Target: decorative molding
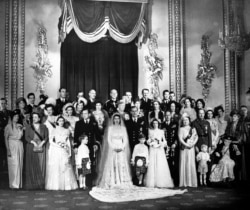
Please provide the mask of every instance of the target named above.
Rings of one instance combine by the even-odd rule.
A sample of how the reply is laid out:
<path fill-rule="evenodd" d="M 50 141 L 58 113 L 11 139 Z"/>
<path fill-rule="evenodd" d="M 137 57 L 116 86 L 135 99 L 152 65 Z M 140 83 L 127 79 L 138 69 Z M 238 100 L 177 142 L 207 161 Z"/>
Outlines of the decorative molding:
<path fill-rule="evenodd" d="M 231 98 L 231 110 L 234 109 L 236 109 L 236 93 L 235 76 L 235 56 L 236 56 L 235 52 L 231 51 L 230 51 L 229 55 L 230 63 L 230 80 Z M 228 20 L 229 30 L 229 34 L 230 36 L 233 32 L 234 26 L 234 14 L 232 6 L 232 0 L 228 0 Z"/>
<path fill-rule="evenodd" d="M 20 46 L 20 84 L 19 88 L 20 92 L 20 96 L 24 97 L 24 73 L 25 55 L 25 0 L 21 0 L 21 22 L 20 20 L 21 27 L 20 25 L 21 29 Z"/>
<path fill-rule="evenodd" d="M 10 18 L 10 2 L 9 0 L 5 0 L 5 50 L 4 67 L 4 96 L 8 101 L 9 97 L 9 60 L 10 56 L 9 47 L 9 39 L 10 31 L 9 33 L 10 27 L 9 28 Z"/>
<path fill-rule="evenodd" d="M 187 67 L 186 58 L 186 26 L 185 9 L 185 1 L 183 1 L 181 0 L 181 12 L 182 34 L 182 66 L 183 77 L 182 84 L 183 82 L 182 89 L 183 87 L 182 92 L 183 94 L 187 94 L 187 78 L 186 71 Z"/>
<path fill-rule="evenodd" d="M 12 110 L 15 106 L 15 102 L 17 98 L 18 94 L 18 30 L 19 32 L 18 27 L 19 13 L 18 8 L 19 10 L 19 5 L 18 0 L 13 0 L 12 3 L 12 20 L 11 27 L 12 25 L 11 36 L 12 34 L 11 39 L 11 98 Z"/>
<path fill-rule="evenodd" d="M 230 69 L 229 60 L 230 62 L 229 55 L 229 51 L 228 49 L 224 49 L 224 79 L 225 97 L 225 112 L 228 114 L 230 111 Z M 227 0 L 223 0 L 222 2 L 223 6 L 223 30 L 224 34 L 226 34 L 228 29 L 225 27 L 227 23 L 228 19 L 227 21 Z"/>
<path fill-rule="evenodd" d="M 170 91 L 174 91 L 175 89 L 175 74 L 174 57 L 174 47 L 173 30 L 173 0 L 168 0 L 168 10 L 169 28 L 169 83 Z"/>
<path fill-rule="evenodd" d="M 178 101 L 181 97 L 182 91 L 182 80 L 181 75 L 182 77 L 181 66 L 181 25 L 180 6 L 180 0 L 174 0 L 174 13 L 175 31 L 175 62 L 176 88 L 176 98 Z"/>

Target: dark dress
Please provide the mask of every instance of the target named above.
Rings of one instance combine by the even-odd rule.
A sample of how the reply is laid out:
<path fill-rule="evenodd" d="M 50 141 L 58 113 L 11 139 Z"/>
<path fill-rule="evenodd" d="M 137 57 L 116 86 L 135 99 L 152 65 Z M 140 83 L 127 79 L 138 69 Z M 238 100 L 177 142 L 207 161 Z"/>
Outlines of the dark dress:
<path fill-rule="evenodd" d="M 45 183 L 46 155 L 46 151 L 45 147 L 48 140 L 48 130 L 46 126 L 42 124 L 40 124 L 40 126 L 38 130 L 37 131 L 45 142 L 43 152 L 38 153 L 33 151 L 34 146 L 31 142 L 31 140 L 39 140 L 39 138 L 35 133 L 31 126 L 26 127 L 25 137 L 26 143 L 27 141 L 26 148 L 26 154 L 25 175 L 25 189 L 44 189 L 45 187 Z"/>

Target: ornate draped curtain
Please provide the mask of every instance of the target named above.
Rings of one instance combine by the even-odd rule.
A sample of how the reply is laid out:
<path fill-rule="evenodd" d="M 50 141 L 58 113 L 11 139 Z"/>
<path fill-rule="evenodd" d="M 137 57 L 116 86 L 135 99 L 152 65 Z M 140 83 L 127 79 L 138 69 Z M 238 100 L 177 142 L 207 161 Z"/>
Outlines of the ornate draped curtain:
<path fill-rule="evenodd" d="M 119 94 L 120 99 L 125 91 L 131 91 L 135 97 L 138 91 L 138 57 L 136 43 L 138 47 L 144 39 L 146 31 L 145 23 L 147 0 L 123 0 L 128 2 L 87 0 L 64 0 L 62 6 L 62 15 L 59 20 L 59 41 L 62 42 L 61 47 L 61 85 L 67 88 L 71 98 L 75 96 L 79 90 L 86 93 L 92 88 L 96 89 L 97 93 L 103 101 L 108 98 L 110 89 L 117 89 Z"/>

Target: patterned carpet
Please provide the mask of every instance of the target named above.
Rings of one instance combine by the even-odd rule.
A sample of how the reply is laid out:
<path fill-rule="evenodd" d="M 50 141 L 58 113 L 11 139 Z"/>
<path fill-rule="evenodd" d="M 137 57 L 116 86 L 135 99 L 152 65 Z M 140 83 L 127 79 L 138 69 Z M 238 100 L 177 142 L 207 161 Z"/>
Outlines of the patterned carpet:
<path fill-rule="evenodd" d="M 14 190 L 9 190 L 6 186 L 6 181 L 4 184 L 0 178 L 0 210 L 5 210 L 38 209 L 51 209 L 59 210 L 78 209 L 85 210 L 89 209 L 93 210 L 98 209 L 110 209 L 117 210 L 121 209 L 132 210 L 159 209 L 170 210 L 193 209 L 249 209 L 243 205 L 249 204 L 250 194 L 249 188 L 245 186 L 237 186 L 233 188 L 223 187 L 208 187 L 188 188 L 188 192 L 182 195 L 177 195 L 172 197 L 168 197 L 160 199 L 147 200 L 134 202 L 114 203 L 103 203 L 94 199 L 90 196 L 88 191 L 82 191 L 78 190 L 72 191 L 36 191 Z"/>

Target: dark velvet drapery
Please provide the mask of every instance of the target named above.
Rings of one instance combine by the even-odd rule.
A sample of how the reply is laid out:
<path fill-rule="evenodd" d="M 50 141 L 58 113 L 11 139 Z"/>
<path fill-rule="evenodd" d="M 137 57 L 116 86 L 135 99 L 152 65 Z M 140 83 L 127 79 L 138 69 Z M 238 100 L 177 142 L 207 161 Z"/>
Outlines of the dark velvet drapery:
<path fill-rule="evenodd" d="M 125 92 L 130 90 L 135 97 L 137 95 L 138 87 L 138 60 L 137 47 L 134 41 L 124 44 L 119 43 L 110 38 L 101 39 L 93 43 L 88 43 L 81 40 L 73 30 L 72 30 L 61 45 L 61 86 L 66 87 L 69 92 L 71 100 L 75 97 L 78 91 L 84 91 L 86 95 L 91 88 L 95 89 L 100 100 L 105 101 L 109 96 L 110 89 L 117 89 L 120 99 Z"/>

